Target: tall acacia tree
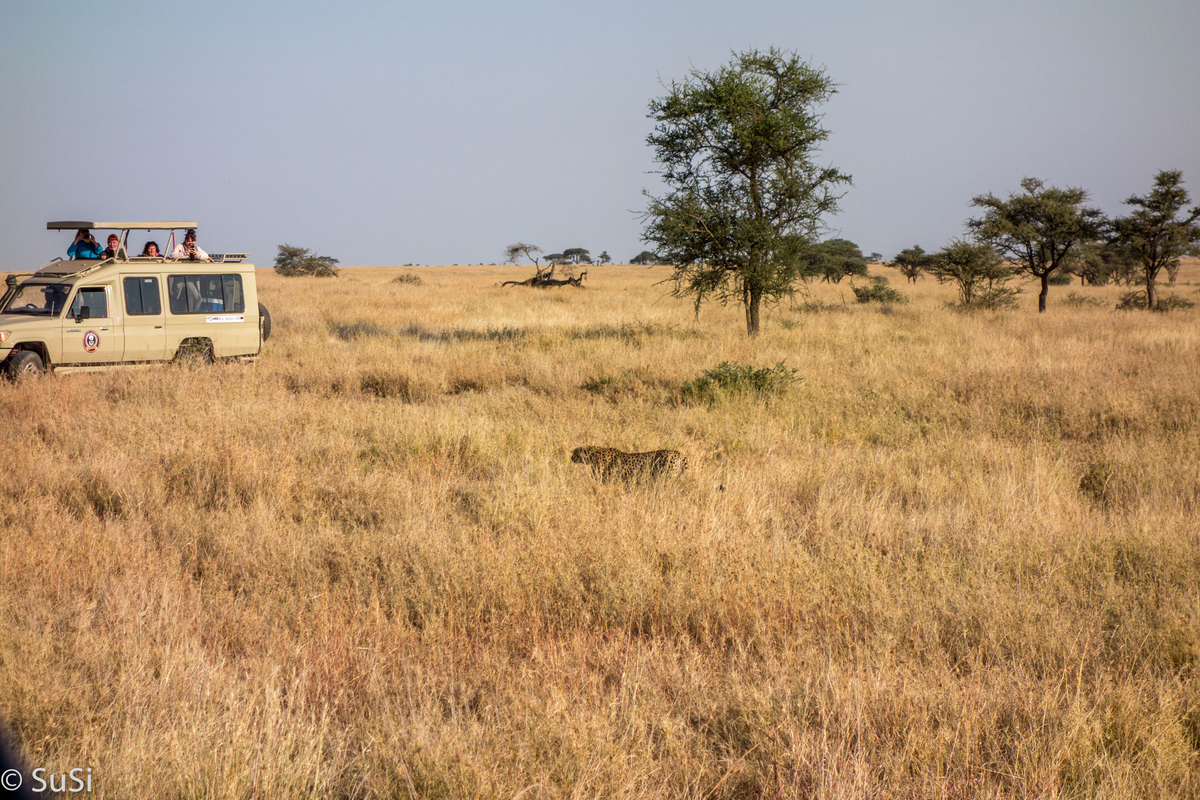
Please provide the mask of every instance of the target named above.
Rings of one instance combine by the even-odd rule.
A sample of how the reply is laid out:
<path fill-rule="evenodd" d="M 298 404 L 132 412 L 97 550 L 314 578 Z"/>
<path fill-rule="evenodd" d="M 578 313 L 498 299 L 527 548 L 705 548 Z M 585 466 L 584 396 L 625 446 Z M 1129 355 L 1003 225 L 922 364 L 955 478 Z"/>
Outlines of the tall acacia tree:
<path fill-rule="evenodd" d="M 669 193 L 659 199 L 650 195 L 643 240 L 654 245 L 659 257 L 674 265 L 674 295 L 694 297 L 697 314 L 707 299 L 743 303 L 748 335 L 759 333 L 761 302 L 793 294 L 797 278 L 812 268 L 809 250 L 822 228 L 822 216 L 837 212 L 838 186 L 850 184 L 850 177 L 833 167 L 819 167 L 812 162 L 828 134 L 816 109 L 836 92 L 835 84 L 823 72 L 791 53 L 775 49 L 735 53 L 730 63 L 711 73 L 693 70 L 686 80 L 672 83 L 668 95 L 652 100 L 649 107 L 657 126 L 647 140 L 653 148 Z"/>
<path fill-rule="evenodd" d="M 898 268 L 906 278 L 906 282 L 910 281 L 915 284 L 917 280 L 932 264 L 932 255 L 927 253 L 918 245 L 914 245 L 899 252 L 892 261 L 886 263 L 885 266 Z"/>
<path fill-rule="evenodd" d="M 1157 173 L 1152 191 L 1145 197 L 1132 196 L 1124 203 L 1135 207 L 1130 215 L 1114 220 L 1114 230 L 1116 241 L 1131 252 L 1140 263 L 1146 281 L 1147 309 L 1154 310 L 1157 304 L 1156 280 L 1162 268 L 1172 269 L 1179 261 L 1200 239 L 1200 227 L 1196 223 L 1200 218 L 1200 205 L 1187 212 L 1186 207 L 1190 200 L 1188 193 L 1183 187 L 1182 171 L 1170 170 Z"/>
<path fill-rule="evenodd" d="M 1014 271 L 1040 279 L 1039 312 L 1046 311 L 1050 275 L 1070 263 L 1068 257 L 1074 249 L 1099 238 L 1104 231 L 1105 219 L 1100 210 L 1083 206 L 1089 195 L 1083 188 L 1058 189 L 1034 178 L 1025 178 L 1020 182 L 1025 193 L 1009 195 L 1008 200 L 1001 200 L 990 193 L 975 197 L 971 204 L 984 209 L 984 217 L 968 220 L 968 228 L 978 240 L 990 244 L 1004 257 L 1010 260 Z"/>

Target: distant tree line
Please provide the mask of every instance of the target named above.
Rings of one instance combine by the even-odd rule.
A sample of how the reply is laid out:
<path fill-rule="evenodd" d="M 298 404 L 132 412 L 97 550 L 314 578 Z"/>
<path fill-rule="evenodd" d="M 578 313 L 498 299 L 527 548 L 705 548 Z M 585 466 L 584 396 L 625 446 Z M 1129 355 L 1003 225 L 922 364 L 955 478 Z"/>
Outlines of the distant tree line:
<path fill-rule="evenodd" d="M 1200 239 L 1200 206 L 1188 209 L 1190 199 L 1180 170 L 1164 170 L 1156 174 L 1151 190 L 1145 196 L 1133 195 L 1123 202 L 1132 208 L 1127 215 L 1109 219 L 1098 209 L 1085 206 L 1089 194 L 1082 188 L 1058 189 L 1032 177 L 1021 181 L 1022 191 L 1002 200 L 989 193 L 975 197 L 972 202 L 983 214 L 967 222 L 968 237 L 956 239 L 936 253 L 926 253 L 918 244 L 901 251 L 888 264 L 914 283 L 923 273 L 958 286 L 962 305 L 989 308 L 1014 304 L 1016 291 L 1005 286 L 1012 277 L 1025 276 L 1039 280 L 1039 312 L 1045 312 L 1050 285 L 1069 283 L 1074 275 L 1085 285 L 1113 284 L 1145 287 L 1125 297 L 1122 307 L 1141 306 L 1150 310 L 1162 310 L 1157 286 L 1164 269 L 1169 283 L 1175 283 L 1182 255 L 1196 254 Z"/>
<path fill-rule="evenodd" d="M 522 242 L 517 242 L 505 248 L 506 263 L 516 263 L 519 258 L 527 258 L 537 267 L 540 260 L 544 259 L 548 265 L 565 265 L 598 264 L 602 265 L 611 263 L 611 258 L 606 251 L 602 251 L 599 256 L 593 259 L 588 249 L 576 247 L 566 249 L 559 253 L 540 255 L 544 252 L 538 246 Z"/>

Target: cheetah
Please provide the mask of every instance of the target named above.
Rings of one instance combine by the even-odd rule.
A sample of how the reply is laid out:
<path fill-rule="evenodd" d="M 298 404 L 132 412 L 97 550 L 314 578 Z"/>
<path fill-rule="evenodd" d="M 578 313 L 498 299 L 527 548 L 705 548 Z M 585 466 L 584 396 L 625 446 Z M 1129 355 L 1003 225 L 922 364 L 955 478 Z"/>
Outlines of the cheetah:
<path fill-rule="evenodd" d="M 628 453 L 608 447 L 584 446 L 575 448 L 570 459 L 574 463 L 589 465 L 595 475 L 604 480 L 621 479 L 627 481 L 643 477 L 657 478 L 682 474 L 687 467 L 687 462 L 684 456 L 676 450 L 660 450 L 636 453 Z"/>

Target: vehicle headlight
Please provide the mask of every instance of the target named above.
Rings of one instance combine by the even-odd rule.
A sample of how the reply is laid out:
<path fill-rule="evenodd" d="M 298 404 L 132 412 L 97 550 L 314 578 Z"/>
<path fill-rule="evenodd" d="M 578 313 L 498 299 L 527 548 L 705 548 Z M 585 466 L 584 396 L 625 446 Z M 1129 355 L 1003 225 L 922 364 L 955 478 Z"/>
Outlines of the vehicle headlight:
<path fill-rule="evenodd" d="M 6 341 L 10 335 L 10 331 L 3 330 L 5 331 L 0 331 L 0 344 Z"/>

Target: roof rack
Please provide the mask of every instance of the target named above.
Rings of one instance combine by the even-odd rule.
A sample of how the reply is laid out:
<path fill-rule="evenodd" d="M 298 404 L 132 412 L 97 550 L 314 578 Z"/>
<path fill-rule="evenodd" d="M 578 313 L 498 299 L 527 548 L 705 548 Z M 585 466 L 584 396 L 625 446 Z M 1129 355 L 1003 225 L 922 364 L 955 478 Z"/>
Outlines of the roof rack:
<path fill-rule="evenodd" d="M 56 221 L 47 223 L 47 230 L 77 230 L 81 229 L 96 230 L 162 230 L 193 229 L 198 227 L 194 221 L 160 221 L 138 222 L 109 222 L 87 221 Z"/>

